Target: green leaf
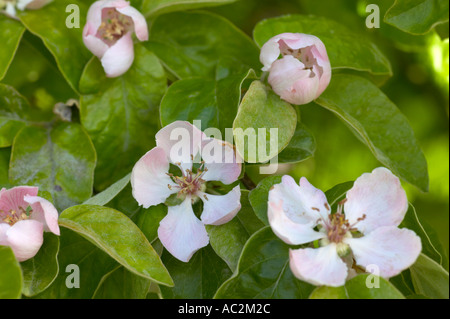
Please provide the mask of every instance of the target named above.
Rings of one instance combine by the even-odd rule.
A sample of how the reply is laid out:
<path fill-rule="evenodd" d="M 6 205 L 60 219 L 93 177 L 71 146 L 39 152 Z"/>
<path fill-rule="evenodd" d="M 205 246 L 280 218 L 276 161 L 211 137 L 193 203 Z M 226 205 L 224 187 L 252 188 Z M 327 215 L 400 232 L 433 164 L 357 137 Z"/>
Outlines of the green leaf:
<path fill-rule="evenodd" d="M 151 281 L 140 276 L 138 276 L 125 269 L 124 267 L 119 266 L 113 270 L 102 278 L 102 280 L 94 294 L 93 299 L 145 299 L 150 287 Z"/>
<path fill-rule="evenodd" d="M 14 57 L 16 51 L 18 47 L 23 34 L 25 30 L 21 23 L 2 14 L 0 14 L 0 43 L 2 44 L 2 48 L 0 51 L 0 81 L 3 79 Z"/>
<path fill-rule="evenodd" d="M 188 263 L 181 262 L 166 251 L 164 251 L 162 258 L 174 280 L 175 286 L 171 288 L 161 286 L 161 293 L 164 299 L 208 299 L 212 298 L 217 289 L 225 280 L 231 276 L 231 272 L 225 262 L 217 256 L 210 246 L 208 246 L 196 252 Z"/>
<path fill-rule="evenodd" d="M 136 224 L 141 230 L 147 238 L 149 242 L 153 243 L 158 237 L 158 232 L 159 225 L 162 219 L 166 216 L 168 212 L 168 208 L 165 204 L 161 204 L 156 206 L 152 206 L 147 209 L 141 208 L 134 218 Z"/>
<path fill-rule="evenodd" d="M 254 30 L 254 38 L 257 44 L 261 47 L 271 38 L 279 34 L 287 32 L 294 33 L 303 33 L 315 35 L 321 39 L 325 45 L 333 69 L 341 69 L 343 68 L 366 72 L 374 75 L 391 76 L 392 72 L 389 61 L 383 54 L 378 47 L 365 37 L 334 21 L 322 17 L 299 15 L 290 15 L 264 20 L 258 23 Z"/>
<path fill-rule="evenodd" d="M 313 156 L 315 152 L 316 148 L 316 143 L 315 139 L 313 135 L 306 127 L 306 126 L 299 122 L 297 125 L 295 132 L 291 140 L 288 145 L 278 156 L 278 163 L 296 163 L 301 162 Z"/>
<path fill-rule="evenodd" d="M 329 287 L 323 286 L 315 289 L 310 296 L 310 299 L 405 299 L 403 295 L 388 281 L 386 279 L 368 274 L 363 274 L 355 277 L 346 282 L 345 286 L 337 287 Z M 367 287 L 367 283 L 372 284 L 376 283 L 379 279 L 379 287 L 376 286 L 372 288 Z"/>
<path fill-rule="evenodd" d="M 9 163 L 11 152 L 11 148 L 0 148 L 0 185 L 2 185 L 2 187 L 8 188 L 10 187 L 8 173 L 9 167 Z"/>
<path fill-rule="evenodd" d="M 238 113 L 233 124 L 233 130 L 237 150 L 247 163 L 264 163 L 276 156 L 288 145 L 295 133 L 297 122 L 297 114 L 294 108 L 270 90 L 261 81 L 254 81 L 244 97 L 239 108 Z M 277 137 L 272 132 L 272 130 L 277 130 Z M 249 139 L 245 144 L 246 135 Z"/>
<path fill-rule="evenodd" d="M 171 286 L 173 283 L 171 278 L 159 257 L 144 235 L 134 223 L 127 217 L 121 213 L 113 209 L 105 207 L 89 205 L 78 205 L 70 208 L 64 211 L 59 218 L 59 222 L 61 226 L 68 228 L 82 235 L 107 253 L 118 262 L 132 272 L 138 275 L 153 281 L 159 284 Z"/>
<path fill-rule="evenodd" d="M 441 265 L 444 261 L 443 256 L 444 252 L 441 246 L 437 235 L 435 231 L 431 227 L 427 225 L 422 223 L 419 219 L 414 207 L 411 203 L 407 212 L 400 226 L 402 228 L 406 228 L 412 230 L 421 238 L 422 246 L 422 253 L 426 255 Z"/>
<path fill-rule="evenodd" d="M 268 195 L 271 188 L 276 184 L 281 184 L 282 176 L 271 176 L 264 179 L 258 184 L 256 188 L 251 191 L 249 195 L 249 200 L 257 217 L 266 225 L 269 225 L 267 214 L 268 206 L 267 201 L 268 203 Z"/>
<path fill-rule="evenodd" d="M 59 267 L 57 257 L 60 244 L 59 237 L 51 233 L 46 232 L 44 235 L 44 243 L 36 255 L 32 258 L 21 263 L 21 266 L 23 273 L 24 280 L 22 292 L 25 296 L 30 297 L 38 294 L 50 286 L 57 276 L 59 271 Z"/>
<path fill-rule="evenodd" d="M 73 0 L 58 0 L 51 3 L 38 10 L 26 10 L 18 13 L 19 18 L 30 32 L 42 39 L 45 45 L 55 58 L 58 67 L 74 91 L 78 92 L 78 84 L 83 70 L 86 64 L 92 56 L 92 55 L 84 45 L 82 33 L 83 28 L 68 28 L 65 23 L 69 13 L 66 14 L 66 8 L 69 4 L 73 4 Z M 87 5 L 78 1 L 77 5 L 80 9 L 80 26 L 84 26 L 86 22 Z"/>
<path fill-rule="evenodd" d="M 18 261 L 17 261 L 11 248 L 7 246 L 0 246 L 0 299 L 17 299 L 21 297 L 22 285 L 22 272 Z"/>
<path fill-rule="evenodd" d="M 91 299 L 98 286 L 105 274 L 109 273 L 118 266 L 117 262 L 104 252 L 76 233 L 61 227 L 60 246 L 60 250 L 58 256 L 58 262 L 60 269 L 58 276 L 48 288 L 33 298 L 42 299 Z M 79 284 L 78 288 L 66 284 L 73 284 L 79 278 Z M 78 267 L 79 272 L 70 267 Z"/>
<path fill-rule="evenodd" d="M 304 299 L 309 296 L 314 287 L 295 278 L 292 273 L 289 266 L 289 246 L 284 243 L 274 235 L 270 227 L 265 227 L 252 235 L 245 245 L 240 258 L 237 271 L 218 290 L 214 298 L 219 299 Z"/>
<path fill-rule="evenodd" d="M 70 206 L 84 202 L 92 195 L 93 175 L 96 159 L 95 150 L 88 136 L 81 125 L 73 123 L 60 123 L 52 127 L 24 127 L 17 135 L 14 141 L 9 172 L 11 183 L 15 185 L 26 185 L 39 186 L 40 190 L 49 192 L 53 198 L 56 208 L 60 211 Z"/>
<path fill-rule="evenodd" d="M 410 269 L 412 281 L 416 291 L 416 293 L 421 294 L 434 299 L 449 299 L 449 276 L 448 272 L 432 259 L 423 254 L 421 254 L 414 265 Z"/>
<path fill-rule="evenodd" d="M 237 266 L 240 254 L 246 242 L 252 234 L 264 226 L 264 225 L 255 215 L 248 199 L 249 192 L 245 190 L 241 190 L 241 203 L 242 207 L 238 214 L 230 221 L 225 224 L 219 226 L 205 225 L 209 236 L 211 246 L 220 258 L 221 258 L 226 262 L 230 269 L 235 270 Z"/>
<path fill-rule="evenodd" d="M 351 75 L 334 75 L 328 89 L 315 101 L 320 105 L 336 114 L 340 119 L 344 121 L 360 140 L 366 144 L 378 160 L 395 174 L 424 191 L 428 190 L 429 184 L 427 162 L 410 125 L 405 116 L 401 113 L 393 102 L 371 82 L 363 78 Z"/>
<path fill-rule="evenodd" d="M 43 115 L 38 113 L 36 109 L 31 107 L 26 99 L 11 86 L 0 84 L 0 148 L 11 146 L 16 135 L 24 126 L 43 120 Z"/>
<path fill-rule="evenodd" d="M 439 24 L 447 22 L 449 19 L 449 0 L 396 0 L 390 9 L 386 13 L 384 20 L 387 23 L 392 25 L 405 32 L 417 35 L 426 33 Z"/>
<path fill-rule="evenodd" d="M 328 202 L 331 207 L 335 206 L 341 201 L 345 198 L 347 191 L 351 189 L 353 186 L 354 182 L 352 181 L 350 182 L 345 182 L 337 185 L 325 192 L 326 197 Z"/>
<path fill-rule="evenodd" d="M 137 160 L 155 145 L 155 135 L 159 128 L 158 108 L 160 101 L 166 90 L 166 77 L 163 69 L 156 56 L 139 43 L 135 47 L 135 58 L 133 66 L 123 76 L 107 80 L 98 60 L 94 59 L 88 64 L 81 80 L 80 89 L 85 90 L 89 85 L 83 84 L 86 80 L 93 88 L 99 90 L 82 96 L 80 102 L 80 111 L 82 123 L 90 135 L 98 153 L 98 162 L 95 174 L 95 185 L 97 189 L 102 190 L 130 172 Z"/>
<path fill-rule="evenodd" d="M 131 173 L 129 173 L 121 179 L 112 185 L 102 192 L 92 197 L 83 203 L 83 204 L 90 205 L 95 205 L 102 206 L 106 204 L 116 197 L 129 183 L 130 181 Z"/>
<path fill-rule="evenodd" d="M 150 30 L 150 41 L 144 44 L 161 59 L 170 72 L 180 79 L 195 77 L 200 77 L 214 79 L 217 64 L 223 58 L 233 58 L 249 68 L 258 69 L 262 67 L 259 63 L 259 51 L 251 39 L 228 21 L 221 17 L 211 13 L 201 12 L 184 12 L 161 15 L 154 20 Z"/>
<path fill-rule="evenodd" d="M 146 17 L 158 15 L 163 13 L 167 13 L 177 11 L 185 11 L 191 9 L 196 9 L 204 7 L 210 7 L 229 4 L 234 2 L 238 0 L 143 0 L 142 11 Z"/>

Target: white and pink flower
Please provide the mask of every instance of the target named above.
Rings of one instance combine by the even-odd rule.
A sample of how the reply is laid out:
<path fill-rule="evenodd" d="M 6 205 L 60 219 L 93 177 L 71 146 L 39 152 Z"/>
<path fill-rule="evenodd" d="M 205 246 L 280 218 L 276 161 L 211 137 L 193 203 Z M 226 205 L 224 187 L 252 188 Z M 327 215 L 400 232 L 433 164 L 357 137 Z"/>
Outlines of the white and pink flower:
<path fill-rule="evenodd" d="M 83 40 L 87 48 L 96 56 L 100 59 L 105 72 L 108 77 L 117 77 L 125 73 L 132 65 L 134 58 L 134 48 L 132 34 L 135 33 L 138 40 L 143 41 L 148 41 L 148 28 L 145 18 L 138 10 L 131 6 L 128 1 L 122 0 L 101 0 L 93 3 L 89 9 L 87 16 L 87 21 L 83 31 Z"/>
<path fill-rule="evenodd" d="M 299 105 L 306 104 L 317 98 L 322 94 L 329 84 L 331 79 L 331 67 L 325 46 L 321 40 L 315 36 L 306 34 L 296 33 L 283 33 L 272 38 L 262 47 L 260 57 L 261 62 L 264 66 L 262 70 L 269 73 L 268 81 L 275 93 L 279 95 L 282 99 L 292 104 Z"/>
<path fill-rule="evenodd" d="M 290 176 L 284 176 L 281 183 L 276 185 L 270 190 L 268 214 L 270 224 L 275 234 L 289 245 L 301 245 L 319 240 L 320 248 L 303 248 L 290 250 L 290 267 L 295 276 L 300 279 L 315 285 L 342 286 L 352 273 L 352 262 L 366 270 L 374 265 L 378 267 L 381 277 L 388 278 L 395 276 L 412 265 L 418 257 L 422 248 L 420 238 L 411 230 L 398 228 L 408 209 L 407 198 L 398 178 L 385 168 L 377 168 L 371 173 L 364 174 L 356 180 L 352 189 L 347 192 L 346 198 L 339 207 L 337 212 L 332 213 L 324 193 L 310 184 L 306 178 L 302 178 L 298 186 Z"/>
<path fill-rule="evenodd" d="M 158 231 L 159 239 L 167 250 L 180 261 L 188 262 L 195 252 L 209 243 L 209 238 L 204 225 L 219 225 L 229 222 L 241 209 L 240 197 L 241 193 L 239 185 L 235 187 L 226 195 L 212 194 L 207 193 L 207 182 L 218 181 L 226 185 L 232 184 L 239 178 L 241 171 L 241 161 L 231 144 L 214 138 L 209 138 L 200 130 L 188 122 L 177 121 L 161 129 L 156 136 L 156 147 L 151 150 L 140 159 L 133 168 L 131 177 L 132 193 L 137 202 L 145 208 L 163 203 L 174 194 L 182 202 L 178 205 L 168 207 L 168 215 L 161 221 Z M 203 201 L 203 210 L 199 219 L 194 213 L 193 204 L 199 200 Z M 178 170 L 179 174 L 168 173 L 171 165 Z"/>
<path fill-rule="evenodd" d="M 50 202 L 43 198 L 38 196 L 38 187 L 20 186 L 8 190 L 4 188 L 0 191 L 0 245 L 11 247 L 18 261 L 24 261 L 33 257 L 36 255 L 43 243 L 43 232 L 46 231 L 59 235 L 60 233 L 58 222 L 58 213 L 56 209 Z"/>

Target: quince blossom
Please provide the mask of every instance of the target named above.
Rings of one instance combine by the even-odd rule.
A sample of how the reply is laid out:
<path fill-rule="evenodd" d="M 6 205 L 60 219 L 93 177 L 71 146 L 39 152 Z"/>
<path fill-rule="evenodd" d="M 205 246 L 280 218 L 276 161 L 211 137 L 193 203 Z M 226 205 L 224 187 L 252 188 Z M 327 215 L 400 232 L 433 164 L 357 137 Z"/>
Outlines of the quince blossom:
<path fill-rule="evenodd" d="M 181 204 L 168 207 L 168 214 L 160 223 L 158 234 L 160 240 L 165 248 L 178 259 L 184 262 L 188 262 L 194 253 L 199 249 L 209 244 L 209 238 L 204 225 L 221 225 L 231 220 L 241 209 L 240 197 L 241 193 L 239 184 L 225 195 L 213 194 L 207 194 L 207 182 L 218 181 L 226 185 L 232 184 L 239 178 L 241 171 L 241 162 L 231 144 L 214 138 L 209 138 L 200 130 L 188 122 L 177 121 L 159 130 L 156 136 L 156 147 L 151 150 L 140 159 L 133 168 L 131 177 L 132 193 L 137 202 L 145 208 L 163 203 L 170 197 L 175 194 Z M 203 201 L 203 210 L 199 219 L 194 213 L 193 204 L 199 200 Z M 171 164 L 180 174 L 169 173 Z M 180 141 L 176 139 L 182 137 Z"/>
<path fill-rule="evenodd" d="M 105 72 L 108 77 L 117 77 L 125 73 L 132 65 L 134 58 L 134 48 L 132 34 L 134 31 L 138 40 L 143 41 L 148 41 L 148 30 L 145 18 L 138 10 L 131 6 L 128 1 L 120 0 L 101 0 L 93 3 L 89 9 L 87 16 L 87 21 L 83 31 L 83 40 L 87 48 L 100 59 Z"/>
<path fill-rule="evenodd" d="M 331 210 L 324 193 L 310 184 L 305 177 L 300 180 L 300 186 L 289 176 L 284 176 L 281 183 L 274 186 L 269 193 L 269 202 L 268 215 L 270 224 L 275 234 L 289 245 L 301 245 L 319 240 L 320 248 L 303 248 L 290 250 L 290 267 L 295 276 L 300 279 L 315 285 L 342 286 L 352 273 L 353 264 L 366 268 L 373 265 L 378 267 L 381 277 L 388 278 L 395 276 L 412 265 L 418 257 L 422 248 L 420 238 L 411 230 L 398 228 L 408 209 L 407 198 L 398 178 L 385 168 L 377 168 L 371 173 L 364 174 L 356 180 L 352 189 L 347 192 L 346 199 L 342 202 L 336 213 L 331 214 Z"/>
<path fill-rule="evenodd" d="M 22 11 L 26 9 L 38 9 L 42 7 L 52 1 L 53 0 L 0 0 L 0 10 L 4 10 L 9 16 L 14 17 L 16 16 L 16 8 Z"/>
<path fill-rule="evenodd" d="M 49 231 L 57 235 L 60 235 L 58 220 L 58 213 L 54 206 L 47 200 L 38 196 L 38 187 L 20 186 L 7 190 L 4 187 L 0 192 L 0 245 L 11 247 L 18 261 L 24 261 L 33 257 L 36 255 L 43 243 L 43 231 Z"/>
<path fill-rule="evenodd" d="M 306 104 L 317 98 L 322 94 L 329 84 L 331 79 L 331 67 L 325 46 L 321 40 L 315 36 L 306 34 L 296 33 L 284 33 L 274 37 L 264 44 L 261 50 L 260 60 L 264 66 L 262 70 L 269 73 L 268 81 L 275 93 L 284 100 L 292 104 L 299 105 Z"/>

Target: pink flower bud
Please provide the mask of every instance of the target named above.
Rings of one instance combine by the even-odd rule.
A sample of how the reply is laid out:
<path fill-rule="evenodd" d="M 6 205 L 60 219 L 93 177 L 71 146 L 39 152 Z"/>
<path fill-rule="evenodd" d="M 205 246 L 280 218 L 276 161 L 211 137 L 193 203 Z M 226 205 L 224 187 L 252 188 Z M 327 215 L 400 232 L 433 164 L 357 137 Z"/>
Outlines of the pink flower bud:
<path fill-rule="evenodd" d="M 128 1 L 120 0 L 102 0 L 93 3 L 90 8 L 87 15 L 87 21 L 83 31 L 83 40 L 87 48 L 100 59 L 106 74 L 109 77 L 117 77 L 125 73 L 132 65 L 134 58 L 134 50 L 132 36 L 134 31 L 138 40 L 143 41 L 148 40 L 148 30 L 146 21 L 143 15 L 133 7 L 130 6 Z"/>
<path fill-rule="evenodd" d="M 327 87 L 331 79 L 331 67 L 325 46 L 320 39 L 312 35 L 297 33 L 284 33 L 270 39 L 261 49 L 260 60 L 264 66 L 262 70 L 269 72 L 268 81 L 274 91 L 284 100 L 292 104 L 298 105 L 307 104 L 320 96 Z"/>
<path fill-rule="evenodd" d="M 43 231 L 52 232 L 57 235 L 61 235 L 58 223 L 58 213 L 55 207 L 48 201 L 38 196 L 38 187 L 20 186 L 7 190 L 3 188 L 0 192 L 0 245 L 11 247 L 18 261 L 23 261 L 32 258 L 36 255 L 43 243 Z"/>

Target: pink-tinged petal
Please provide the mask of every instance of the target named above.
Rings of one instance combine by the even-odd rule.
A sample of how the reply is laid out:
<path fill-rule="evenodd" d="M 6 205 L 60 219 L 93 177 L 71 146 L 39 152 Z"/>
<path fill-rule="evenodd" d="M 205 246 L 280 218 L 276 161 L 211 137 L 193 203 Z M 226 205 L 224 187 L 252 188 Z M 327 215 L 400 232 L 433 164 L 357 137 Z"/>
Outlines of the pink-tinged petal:
<path fill-rule="evenodd" d="M 7 232 L 10 228 L 11 227 L 9 224 L 0 222 L 0 245 L 6 246 L 7 244 L 8 246 L 7 237 Z"/>
<path fill-rule="evenodd" d="M 8 229 L 7 234 L 6 232 L 8 246 L 11 247 L 17 259 L 21 262 L 34 257 L 39 250 L 42 245 L 43 241 L 43 224 L 37 221 L 33 220 L 23 220 L 16 223 Z"/>
<path fill-rule="evenodd" d="M 265 66 L 262 69 L 263 72 L 269 71 L 273 63 L 277 60 L 280 55 L 280 48 L 278 43 L 279 39 L 278 37 L 274 37 L 264 44 L 262 48 L 261 47 L 260 59 L 261 63 Z"/>
<path fill-rule="evenodd" d="M 147 41 L 148 39 L 148 28 L 147 23 L 145 18 L 138 10 L 133 7 L 129 6 L 125 6 L 127 7 L 117 8 L 117 11 L 132 18 L 134 24 L 134 28 L 137 38 L 141 41 Z"/>
<path fill-rule="evenodd" d="M 347 192 L 347 201 L 344 206 L 345 215 L 351 224 L 358 222 L 356 228 L 363 233 L 368 233 L 379 227 L 386 226 L 398 226 L 402 221 L 408 209 L 408 202 L 406 194 L 401 185 L 400 180 L 387 169 L 382 167 L 376 169 L 371 173 L 365 173 L 356 180 L 352 189 Z M 364 220 L 358 221 L 358 219 L 362 218 L 365 214 Z"/>
<path fill-rule="evenodd" d="M 137 202 L 145 208 L 163 203 L 171 195 L 177 192 L 176 186 L 177 186 L 167 174 L 169 170 L 169 163 L 166 154 L 162 148 L 156 147 L 148 152 L 137 162 L 133 168 L 131 176 L 132 193 Z"/>
<path fill-rule="evenodd" d="M 213 195 L 202 193 L 198 194 L 201 199 L 204 203 L 203 210 L 201 217 L 201 221 L 205 224 L 210 225 L 221 225 L 226 223 L 233 219 L 240 210 L 241 208 L 240 198 L 241 196 L 240 186 L 238 185 L 231 191 L 225 195 Z"/>
<path fill-rule="evenodd" d="M 239 177 L 241 173 L 242 161 L 241 157 L 236 152 L 234 146 L 227 142 L 216 139 L 208 139 L 203 141 L 202 146 L 202 159 L 205 163 L 205 166 L 207 170 L 202 179 L 206 181 L 219 181 L 227 185 L 236 181 Z"/>
<path fill-rule="evenodd" d="M 41 222 L 44 226 L 44 231 L 49 231 L 57 235 L 60 235 L 60 231 L 58 223 L 58 213 L 56 209 L 51 202 L 41 197 L 37 196 L 30 196 L 28 195 L 23 198 L 27 203 L 31 205 L 32 210 L 31 215 L 31 219 Z"/>
<path fill-rule="evenodd" d="M 328 221 L 329 207 L 324 193 L 310 184 L 305 177 L 300 180 L 300 186 L 296 184 L 295 180 L 287 175 L 282 177 L 282 183 L 273 186 L 273 187 L 269 192 L 269 203 L 273 203 L 276 205 L 282 203 L 283 210 L 287 217 L 296 223 L 303 224 L 312 224 L 314 228 L 320 219 Z"/>
<path fill-rule="evenodd" d="M 309 248 L 294 250 L 290 250 L 290 267 L 294 275 L 299 279 L 318 286 L 326 285 L 324 286 L 338 287 L 344 285 L 348 274 L 348 269 L 346 265 L 338 255 L 336 248 L 336 244 L 329 244 L 329 245 L 316 249 Z"/>
<path fill-rule="evenodd" d="M 27 210 L 26 209 L 29 205 L 24 199 L 25 195 L 37 196 L 38 192 L 38 187 L 22 186 L 17 186 L 19 187 L 14 187 L 8 190 L 4 189 L 0 192 L 0 211 L 6 212 L 13 210 L 19 213 L 21 209 Z"/>
<path fill-rule="evenodd" d="M 318 65 L 314 65 L 313 68 L 313 72 L 316 74 L 320 75 L 319 78 L 319 86 L 315 99 L 317 99 L 325 90 L 328 86 L 331 80 L 332 72 L 330 61 L 329 61 L 327 55 L 325 59 L 322 59 L 320 54 L 316 47 L 314 47 L 310 50 L 316 59 Z"/>
<path fill-rule="evenodd" d="M 319 78 L 317 75 L 313 75 L 309 69 L 303 69 L 305 68 L 304 64 L 289 54 L 281 59 L 274 62 L 271 69 L 268 79 L 268 81 L 275 93 L 281 97 L 284 100 L 292 104 L 299 105 L 307 104 L 316 98 L 319 87 Z"/>
<path fill-rule="evenodd" d="M 90 22 L 87 22 L 83 30 L 83 41 L 86 47 L 96 56 L 100 58 L 102 58 L 105 53 L 109 48 L 109 46 L 100 39 L 99 38 L 95 36 L 96 32 L 97 32 Z"/>
<path fill-rule="evenodd" d="M 29 2 L 26 6 L 27 9 L 31 9 L 34 10 L 39 9 L 51 2 L 54 0 L 32 0 L 31 2 L 27 0 L 27 2 Z"/>
<path fill-rule="evenodd" d="M 380 269 L 380 277 L 389 278 L 397 275 L 414 264 L 422 249 L 421 240 L 413 231 L 406 229 L 400 229 L 394 226 L 379 227 L 361 238 L 351 238 L 344 240 L 351 248 L 357 264 L 364 267 L 371 265 L 375 265 Z"/>
<path fill-rule="evenodd" d="M 90 26 L 88 30 L 89 31 L 88 35 L 95 35 L 102 22 L 102 10 L 105 6 L 105 4 L 109 1 L 95 1 L 90 7 L 88 11 L 86 20 L 87 22 Z"/>
<path fill-rule="evenodd" d="M 196 158 L 201 149 L 202 142 L 206 137 L 204 133 L 193 125 L 186 121 L 176 121 L 161 129 L 156 135 L 156 140 L 157 146 L 163 148 L 171 163 L 176 164 L 182 168 L 184 174 L 186 169 L 192 169 L 193 158 Z"/>
<path fill-rule="evenodd" d="M 111 78 L 120 76 L 127 72 L 131 66 L 133 62 L 134 58 L 134 47 L 132 38 L 130 32 L 128 32 L 106 51 L 101 59 L 101 62 L 107 76 Z"/>
<path fill-rule="evenodd" d="M 158 229 L 158 235 L 161 242 L 166 249 L 176 258 L 184 262 L 188 262 L 194 253 L 201 248 L 209 244 L 209 238 L 204 225 L 195 215 L 192 208 L 191 199 L 188 197 L 183 203 L 177 206 L 170 206 L 168 209 L 168 215 L 160 222 L 160 226 Z"/>
<path fill-rule="evenodd" d="M 268 206 L 268 217 L 269 223 L 274 233 L 281 239 L 288 244 L 293 245 L 298 245 L 312 242 L 327 236 L 323 233 L 314 231 L 315 224 L 314 222 L 304 223 L 295 223 L 289 218 L 288 218 L 283 209 L 282 201 L 277 203 L 269 201 Z"/>

